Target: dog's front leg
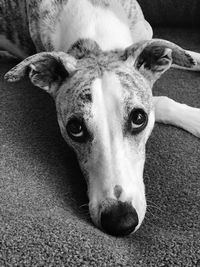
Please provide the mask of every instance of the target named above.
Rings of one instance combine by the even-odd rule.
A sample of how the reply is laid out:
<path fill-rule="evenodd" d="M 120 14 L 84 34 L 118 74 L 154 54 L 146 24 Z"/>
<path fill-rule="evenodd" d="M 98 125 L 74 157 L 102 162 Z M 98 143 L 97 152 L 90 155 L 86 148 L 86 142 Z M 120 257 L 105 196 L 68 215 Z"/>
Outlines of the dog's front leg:
<path fill-rule="evenodd" d="M 182 128 L 187 131 L 200 138 L 200 109 L 191 107 L 185 104 L 182 104 L 175 101 L 167 97 L 163 96 L 154 97 L 155 112 L 155 116 L 156 122 L 160 122 L 162 123 L 169 124 Z"/>

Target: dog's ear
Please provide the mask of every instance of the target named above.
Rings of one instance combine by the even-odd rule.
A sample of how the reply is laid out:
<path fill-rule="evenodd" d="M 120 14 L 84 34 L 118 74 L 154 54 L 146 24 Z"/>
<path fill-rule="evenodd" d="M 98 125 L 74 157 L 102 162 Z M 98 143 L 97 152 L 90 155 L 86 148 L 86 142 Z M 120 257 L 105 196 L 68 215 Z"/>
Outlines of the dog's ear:
<path fill-rule="evenodd" d="M 76 68 L 76 59 L 73 57 L 63 52 L 42 52 L 29 57 L 24 60 L 9 71 L 5 75 L 5 79 L 10 82 L 14 82 L 19 80 L 28 73 L 33 84 L 43 89 L 52 95 L 54 95 L 62 82 L 74 72 Z"/>
<path fill-rule="evenodd" d="M 185 50 L 173 43 L 165 40 L 159 39 L 153 39 L 149 41 L 144 41 L 133 45 L 127 48 L 123 56 L 123 59 L 126 60 L 130 59 L 135 68 L 142 74 L 143 74 L 152 85 L 162 74 L 170 68 L 172 64 L 187 68 L 193 68 L 196 64 L 195 60 Z"/>

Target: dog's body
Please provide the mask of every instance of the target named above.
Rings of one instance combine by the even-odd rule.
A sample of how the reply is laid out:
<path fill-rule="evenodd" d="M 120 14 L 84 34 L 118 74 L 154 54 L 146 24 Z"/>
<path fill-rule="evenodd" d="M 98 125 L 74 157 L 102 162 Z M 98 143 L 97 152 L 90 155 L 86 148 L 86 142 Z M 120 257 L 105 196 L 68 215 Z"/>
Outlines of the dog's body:
<path fill-rule="evenodd" d="M 11 47 L 11 53 L 15 53 L 15 49 L 19 51 L 18 55 L 22 57 L 33 54 L 34 50 L 33 43 L 37 52 L 46 51 L 63 51 L 67 52 L 71 45 L 80 39 L 87 38 L 94 40 L 100 45 L 101 49 L 106 50 L 125 48 L 132 44 L 142 40 L 152 39 L 152 31 L 150 25 L 145 20 L 142 12 L 137 2 L 130 0 L 126 1 L 120 0 L 79 0 L 75 1 L 71 0 L 56 1 L 58 0 L 42 1 L 26 0 L 28 1 L 12 0 L 7 1 L 1 0 L 5 3 L 2 6 L 2 12 L 5 11 L 1 19 L 0 33 L 4 39 L 4 46 L 7 46 L 7 51 Z M 11 43 L 16 46 L 13 52 L 13 46 L 7 45 Z M 121 38 L 118 37 L 120 33 Z M 63 36 L 63 30 L 65 33 Z"/>
<path fill-rule="evenodd" d="M 16 24 L 11 23 L 7 16 L 2 16 L 0 30 L 0 48 L 5 49 L 16 56 L 24 58 L 37 51 L 42 52 L 26 59 L 6 75 L 7 80 L 14 81 L 20 79 L 28 70 L 31 81 L 51 94 L 55 100 L 58 114 L 58 120 L 63 137 L 75 151 L 88 185 L 89 204 L 91 217 L 94 223 L 109 233 L 117 235 L 127 234 L 139 228 L 145 215 L 146 205 L 144 186 L 142 177 L 145 157 L 145 144 L 151 132 L 155 120 L 175 125 L 184 129 L 200 137 L 200 110 L 176 102 L 166 97 L 152 97 L 151 89 L 155 81 L 173 64 L 179 67 L 191 69 L 199 69 L 199 54 L 187 51 L 167 41 L 152 39 L 152 30 L 149 24 L 144 18 L 143 14 L 136 0 L 38 0 L 13 0 L 4 2 L 4 7 L 12 8 L 11 17 L 16 6 L 20 7 L 21 16 L 18 15 Z M 23 25 L 20 32 L 20 25 L 23 21 Z"/>

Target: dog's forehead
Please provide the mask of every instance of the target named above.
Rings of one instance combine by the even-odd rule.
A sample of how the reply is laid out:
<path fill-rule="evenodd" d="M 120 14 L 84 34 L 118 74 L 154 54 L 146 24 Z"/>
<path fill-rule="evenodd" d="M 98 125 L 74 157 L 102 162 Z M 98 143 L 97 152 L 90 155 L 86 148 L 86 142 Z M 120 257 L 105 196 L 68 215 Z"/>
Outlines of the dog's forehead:
<path fill-rule="evenodd" d="M 123 62 L 116 53 L 111 53 L 109 54 L 104 54 L 99 57 L 91 57 L 85 58 L 79 61 L 78 69 L 74 74 L 61 88 L 61 96 L 59 101 L 59 105 L 62 106 L 62 110 L 69 114 L 79 113 L 79 114 L 91 116 L 90 109 L 93 101 L 94 87 L 93 85 L 96 79 L 102 79 L 103 81 L 101 88 L 107 88 L 104 91 L 104 95 L 108 91 L 113 93 L 113 96 L 118 95 L 117 99 L 120 101 L 121 105 L 129 106 L 133 107 L 134 103 L 143 107 L 149 112 L 151 108 L 151 103 L 150 99 L 151 95 L 151 90 L 147 82 L 140 73 L 127 63 Z M 111 102 L 113 97 L 109 96 Z"/>

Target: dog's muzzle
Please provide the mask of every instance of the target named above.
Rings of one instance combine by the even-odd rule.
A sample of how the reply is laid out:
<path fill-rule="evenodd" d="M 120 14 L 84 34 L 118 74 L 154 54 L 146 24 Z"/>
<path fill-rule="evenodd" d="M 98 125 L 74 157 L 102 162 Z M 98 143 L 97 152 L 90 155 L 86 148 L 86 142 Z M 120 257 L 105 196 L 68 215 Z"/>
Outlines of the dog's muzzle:
<path fill-rule="evenodd" d="M 134 231 L 139 222 L 137 213 L 133 206 L 128 202 L 124 202 L 116 200 L 112 200 L 110 204 L 103 209 L 101 213 L 101 226 L 106 233 L 117 236 L 122 236 L 127 235 Z"/>

